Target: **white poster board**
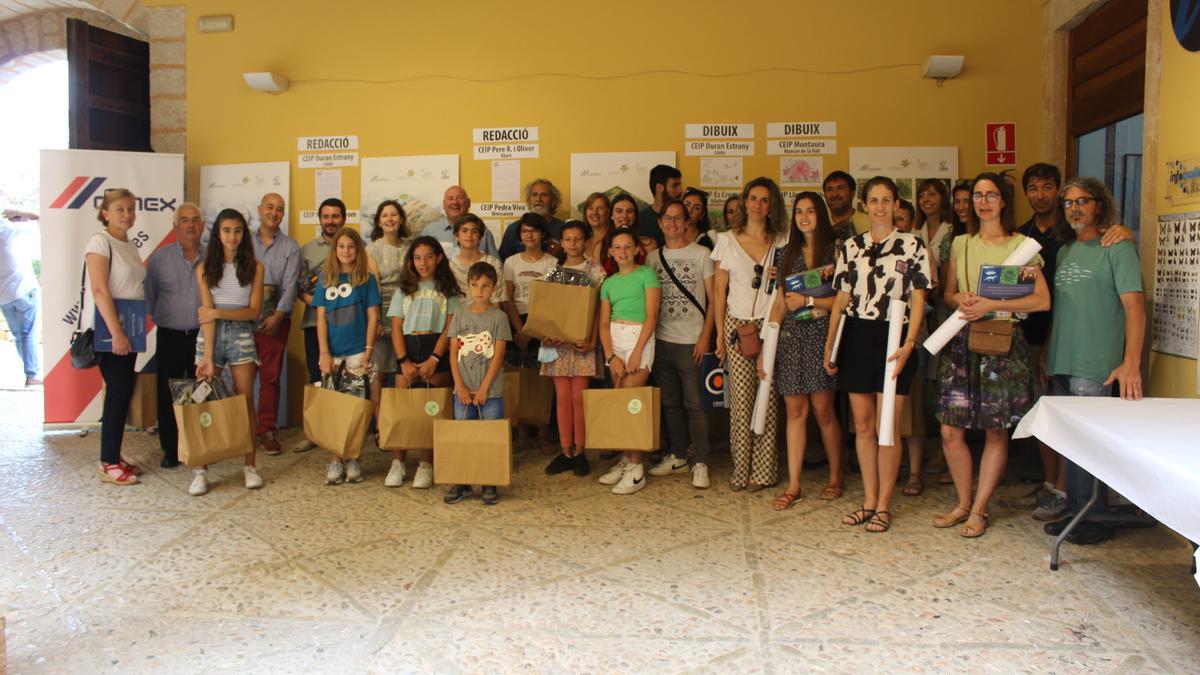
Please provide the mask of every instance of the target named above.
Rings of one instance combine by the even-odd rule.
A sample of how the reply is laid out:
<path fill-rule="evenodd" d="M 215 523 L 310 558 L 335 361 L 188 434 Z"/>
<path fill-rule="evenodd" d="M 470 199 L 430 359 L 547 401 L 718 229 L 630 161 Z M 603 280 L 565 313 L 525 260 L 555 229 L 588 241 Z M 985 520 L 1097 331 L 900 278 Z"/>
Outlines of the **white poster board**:
<path fill-rule="evenodd" d="M 1152 347 L 1155 351 L 1194 359 L 1198 358 L 1198 317 L 1200 301 L 1200 212 L 1179 213 L 1159 216 L 1155 273 Z"/>
<path fill-rule="evenodd" d="M 78 150 L 42 150 L 40 174 L 40 226 L 53 236 L 42 237 L 43 342 L 46 366 L 44 392 L 45 424 L 75 425 L 99 422 L 102 402 L 102 380 L 98 369 L 76 370 L 70 365 L 69 346 L 80 310 L 80 281 L 86 241 L 101 228 L 96 215 L 105 191 L 122 187 L 131 190 L 137 198 L 137 219 L 127 235 L 144 260 L 157 248 L 174 241 L 173 222 L 177 206 L 183 201 L 184 157 L 179 154 Z M 156 331 L 152 326 L 147 336 L 147 351 L 137 357 L 137 370 L 144 370 L 154 355 Z M 92 325 L 95 307 L 86 289 L 81 317 L 85 328 Z"/>
<path fill-rule="evenodd" d="M 292 206 L 290 196 L 290 162 L 273 162 L 213 165 L 201 165 L 201 175 L 200 205 L 206 229 L 210 229 L 215 216 L 224 208 L 233 208 L 239 210 L 246 217 L 252 231 L 256 232 L 259 225 L 258 207 L 264 194 L 277 193 L 284 197 L 286 213 L 281 228 L 286 234 Z"/>
<path fill-rule="evenodd" d="M 958 177 L 958 150 L 957 146 L 939 147 L 853 147 L 849 148 L 849 172 L 860 186 L 876 175 L 891 177 L 897 183 L 901 198 L 913 201 L 915 188 L 923 179 L 939 179 L 945 181 L 949 188 Z"/>
<path fill-rule="evenodd" d="M 445 219 L 442 203 L 445 190 L 459 182 L 459 155 L 404 156 L 363 158 L 361 173 L 361 231 L 367 235 L 374 227 L 373 218 L 379 203 L 387 199 L 395 199 L 405 208 L 408 227 L 414 236 L 420 235 L 428 224 Z"/>
<path fill-rule="evenodd" d="M 621 192 L 628 192 L 646 205 L 654 201 L 648 185 L 650 169 L 659 164 L 676 166 L 676 155 L 674 151 L 647 152 L 571 153 L 570 208 L 571 218 L 582 218 L 581 204 L 592 192 L 600 192 L 611 198 Z"/>

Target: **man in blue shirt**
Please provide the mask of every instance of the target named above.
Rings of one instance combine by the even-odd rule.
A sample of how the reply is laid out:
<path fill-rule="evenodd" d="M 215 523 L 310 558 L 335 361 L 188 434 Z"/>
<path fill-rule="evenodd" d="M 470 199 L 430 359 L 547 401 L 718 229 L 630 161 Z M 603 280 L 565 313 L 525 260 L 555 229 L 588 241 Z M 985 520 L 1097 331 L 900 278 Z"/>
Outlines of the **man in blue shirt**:
<path fill-rule="evenodd" d="M 298 292 L 297 284 L 301 271 L 301 250 L 297 241 L 280 231 L 285 212 L 285 199 L 277 193 L 269 193 L 263 196 L 259 206 L 260 226 L 252 241 L 256 257 L 264 266 L 264 290 L 261 316 L 255 328 L 254 337 L 259 358 L 259 397 L 257 415 L 257 430 L 258 440 L 268 455 L 278 455 L 282 451 L 276 436 L 280 394 L 280 379 L 290 328 L 290 318 Z"/>
<path fill-rule="evenodd" d="M 173 411 L 173 402 L 169 387 L 169 379 L 194 378 L 194 358 L 199 327 L 198 310 L 200 301 L 196 270 L 203 258 L 200 242 L 204 227 L 199 207 L 187 201 L 176 210 L 174 233 L 176 241 L 160 248 L 149 256 L 144 287 L 147 310 L 157 326 L 157 396 L 158 436 L 163 455 L 160 465 L 164 470 L 179 466 L 177 454 L 178 430 Z"/>
<path fill-rule="evenodd" d="M 14 337 L 18 353 L 23 363 L 26 387 L 40 386 L 40 357 L 36 340 L 36 326 L 40 309 L 40 289 L 29 260 L 20 253 L 21 241 L 32 228 L 36 228 L 37 214 L 6 208 L 0 221 L 0 308 Z"/>
<path fill-rule="evenodd" d="M 561 250 L 560 239 L 563 222 L 554 216 L 562 202 L 561 192 L 547 179 L 537 178 L 525 186 L 525 200 L 528 210 L 545 218 L 547 225 L 542 247 L 547 252 L 557 256 Z M 510 224 L 504 232 L 499 250 L 499 256 L 502 261 L 515 254 L 524 251 L 524 245 L 520 239 L 520 221 L 518 220 Z"/>
<path fill-rule="evenodd" d="M 448 259 L 456 257 L 458 248 L 454 230 L 454 224 L 458 218 L 468 213 L 471 205 L 471 200 L 463 187 L 455 185 L 448 188 L 444 193 L 443 206 L 445 217 L 427 225 L 421 234 L 432 236 L 442 243 Z M 485 228 L 483 240 L 480 245 L 480 249 L 486 255 L 498 256 L 498 250 L 492 233 Z"/>

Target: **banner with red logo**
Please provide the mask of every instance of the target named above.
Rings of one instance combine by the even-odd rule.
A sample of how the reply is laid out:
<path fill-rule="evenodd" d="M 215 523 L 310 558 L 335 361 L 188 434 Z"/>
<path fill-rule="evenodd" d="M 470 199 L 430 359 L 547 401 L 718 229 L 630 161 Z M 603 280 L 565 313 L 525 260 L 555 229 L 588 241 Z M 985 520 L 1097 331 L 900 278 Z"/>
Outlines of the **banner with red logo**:
<path fill-rule="evenodd" d="M 84 329 L 91 325 L 95 309 L 88 286 L 82 309 L 78 300 L 86 241 L 103 227 L 96 217 L 105 191 L 122 187 L 131 190 L 137 198 L 137 217 L 127 236 L 145 260 L 157 248 L 172 241 L 175 211 L 183 201 L 184 155 L 86 150 L 42 150 L 40 175 L 42 248 L 43 345 L 46 362 L 44 393 L 45 424 L 71 425 L 96 423 L 100 420 L 103 397 L 99 369 L 77 370 L 70 365 L 69 344 L 81 311 Z M 137 370 L 152 370 L 156 331 L 150 327 L 146 351 L 137 359 Z"/>

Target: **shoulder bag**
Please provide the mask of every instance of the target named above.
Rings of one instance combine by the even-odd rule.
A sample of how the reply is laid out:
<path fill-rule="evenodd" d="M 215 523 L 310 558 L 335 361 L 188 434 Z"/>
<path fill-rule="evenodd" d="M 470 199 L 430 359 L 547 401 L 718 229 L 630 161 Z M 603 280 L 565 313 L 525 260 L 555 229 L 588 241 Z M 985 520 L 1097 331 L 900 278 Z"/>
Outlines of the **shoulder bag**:
<path fill-rule="evenodd" d="M 72 367 L 79 369 L 89 369 L 95 367 L 99 364 L 99 357 L 94 350 L 94 329 L 90 328 L 85 331 L 81 329 L 82 316 L 85 309 L 84 299 L 87 269 L 86 254 L 81 275 L 81 281 L 79 297 L 79 306 L 76 329 L 73 333 L 70 342 L 70 355 Z M 109 249 L 110 254 L 109 258 L 111 267 L 112 248 L 110 244 Z"/>

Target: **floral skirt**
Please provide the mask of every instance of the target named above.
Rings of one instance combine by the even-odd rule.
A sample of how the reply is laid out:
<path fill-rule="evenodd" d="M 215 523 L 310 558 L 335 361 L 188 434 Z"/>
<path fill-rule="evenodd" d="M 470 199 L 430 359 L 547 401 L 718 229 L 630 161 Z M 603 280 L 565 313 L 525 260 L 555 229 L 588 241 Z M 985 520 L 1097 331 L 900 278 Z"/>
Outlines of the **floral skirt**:
<path fill-rule="evenodd" d="M 577 351 L 570 346 L 565 346 L 558 349 L 559 356 L 553 361 L 548 363 L 540 363 L 539 374 L 543 376 L 556 377 L 562 377 L 585 376 L 590 378 L 595 376 L 597 372 L 597 355 L 595 349 L 584 352 Z"/>
<path fill-rule="evenodd" d="M 1034 371 L 1029 348 L 1021 328 L 1016 326 L 1011 349 L 1007 356 L 990 356 L 971 353 L 967 346 L 968 329 L 962 330 L 941 352 L 938 373 L 938 390 L 935 416 L 941 423 L 956 427 L 974 429 L 1003 429 L 1013 427 L 1032 406 Z"/>

